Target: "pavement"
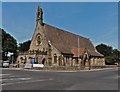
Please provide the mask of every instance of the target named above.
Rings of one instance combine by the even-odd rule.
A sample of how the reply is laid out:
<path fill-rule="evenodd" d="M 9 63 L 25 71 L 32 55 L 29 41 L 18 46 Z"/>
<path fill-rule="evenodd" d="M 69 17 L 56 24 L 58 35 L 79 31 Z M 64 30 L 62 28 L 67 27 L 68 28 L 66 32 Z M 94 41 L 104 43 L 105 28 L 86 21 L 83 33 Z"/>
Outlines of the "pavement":
<path fill-rule="evenodd" d="M 1 83 L 2 81 L 2 90 L 118 90 L 118 77 L 119 79 L 118 73 L 118 69 L 116 68 L 102 69 L 88 70 L 84 70 L 77 72 L 79 71 L 50 71 L 34 70 L 24 69 L 26 70 L 20 69 L 15 69 L 9 68 L 7 69 L 2 69 L 2 75 L 1 73 L 2 78 Z M 89 72 L 90 71 L 92 72 Z"/>
<path fill-rule="evenodd" d="M 114 69 L 118 70 L 118 67 L 113 67 L 109 68 L 101 68 L 97 69 L 96 67 L 96 69 L 86 70 L 51 70 L 37 69 L 32 69 L 18 68 L 5 68 L 4 69 L 13 70 L 17 70 L 30 71 L 44 71 L 48 72 L 46 71 L 51 72 L 83 72 L 90 71 L 88 72 L 93 71 L 98 71 L 107 70 Z M 4 68 L 2 68 L 0 68 L 2 69 Z"/>

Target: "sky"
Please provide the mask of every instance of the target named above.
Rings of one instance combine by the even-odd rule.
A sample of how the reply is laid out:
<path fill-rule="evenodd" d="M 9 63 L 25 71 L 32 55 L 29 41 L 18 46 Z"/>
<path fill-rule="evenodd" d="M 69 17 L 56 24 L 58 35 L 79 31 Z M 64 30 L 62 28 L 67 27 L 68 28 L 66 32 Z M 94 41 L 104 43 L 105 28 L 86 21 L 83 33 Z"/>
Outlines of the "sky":
<path fill-rule="evenodd" d="M 95 46 L 102 43 L 106 44 L 113 47 L 114 48 L 118 48 L 118 3 L 116 2 L 78 2 L 74 3 L 72 2 L 70 3 L 66 2 L 57 3 L 59 2 L 54 3 L 54 2 L 16 2 L 2 2 L 2 28 L 16 38 L 18 43 L 25 42 L 23 41 L 31 40 L 34 32 L 35 31 L 36 21 L 36 14 L 38 5 L 42 6 L 43 12 L 43 21 L 48 24 L 64 30 L 67 31 L 80 35 L 87 38 L 90 38 L 92 42 Z M 57 39 L 56 36 L 55 39 Z"/>

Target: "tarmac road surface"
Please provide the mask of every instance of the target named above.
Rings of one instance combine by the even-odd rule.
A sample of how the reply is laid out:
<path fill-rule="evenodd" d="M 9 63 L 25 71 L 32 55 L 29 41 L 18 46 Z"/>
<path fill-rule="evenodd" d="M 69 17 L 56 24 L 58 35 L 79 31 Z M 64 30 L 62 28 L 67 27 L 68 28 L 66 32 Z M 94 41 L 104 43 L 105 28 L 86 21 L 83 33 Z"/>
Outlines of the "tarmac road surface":
<path fill-rule="evenodd" d="M 118 77 L 118 72 L 117 68 L 113 68 L 115 69 L 110 69 L 94 71 L 89 71 L 71 72 L 62 72 L 44 71 L 34 71 L 20 70 L 2 69 L 2 90 L 118 90 L 118 81 L 119 75 Z"/>

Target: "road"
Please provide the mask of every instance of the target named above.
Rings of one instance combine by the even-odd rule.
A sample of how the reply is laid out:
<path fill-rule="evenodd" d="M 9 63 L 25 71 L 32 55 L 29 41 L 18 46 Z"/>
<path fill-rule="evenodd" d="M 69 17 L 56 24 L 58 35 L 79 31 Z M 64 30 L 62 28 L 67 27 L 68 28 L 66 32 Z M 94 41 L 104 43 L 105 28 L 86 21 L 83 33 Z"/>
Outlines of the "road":
<path fill-rule="evenodd" d="M 118 90 L 118 73 L 117 69 L 109 69 L 97 71 L 89 71 L 71 72 L 64 72 L 40 71 L 32 71 L 22 70 L 18 70 L 2 69 L 2 90 Z"/>

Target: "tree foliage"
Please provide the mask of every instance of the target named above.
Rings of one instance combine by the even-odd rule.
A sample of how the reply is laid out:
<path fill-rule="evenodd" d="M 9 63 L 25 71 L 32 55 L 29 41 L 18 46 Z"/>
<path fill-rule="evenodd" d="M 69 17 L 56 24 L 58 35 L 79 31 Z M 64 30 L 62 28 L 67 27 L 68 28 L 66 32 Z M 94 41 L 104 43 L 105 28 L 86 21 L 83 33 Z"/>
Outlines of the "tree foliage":
<path fill-rule="evenodd" d="M 29 40 L 22 43 L 19 43 L 18 50 L 24 52 L 24 51 L 28 51 L 30 46 L 31 40 Z"/>
<path fill-rule="evenodd" d="M 17 48 L 17 42 L 15 38 L 8 33 L 6 32 L 2 29 L 2 59 L 5 60 L 7 59 L 7 56 L 8 52 L 14 53 L 15 55 Z M 15 58 L 15 57 L 14 56 L 14 58 Z"/>
<path fill-rule="evenodd" d="M 97 51 L 104 55 L 105 57 L 106 64 L 113 64 L 117 62 L 120 62 L 120 51 L 116 49 L 113 49 L 112 47 L 105 44 L 101 44 L 96 46 Z"/>
<path fill-rule="evenodd" d="M 98 45 L 96 47 L 97 51 L 104 55 L 105 56 L 110 56 L 112 53 L 113 48 L 110 46 L 103 44 Z"/>

